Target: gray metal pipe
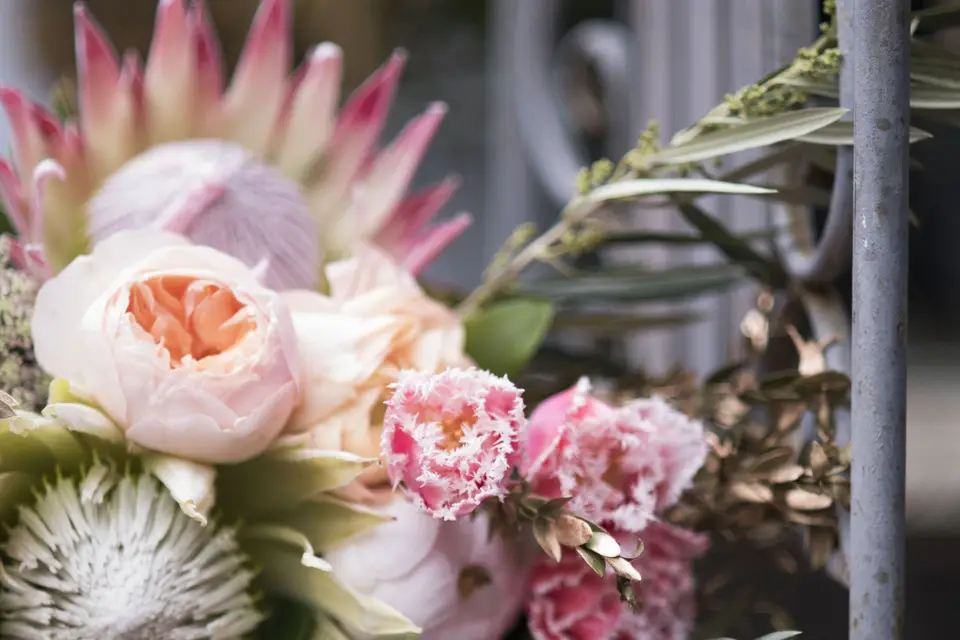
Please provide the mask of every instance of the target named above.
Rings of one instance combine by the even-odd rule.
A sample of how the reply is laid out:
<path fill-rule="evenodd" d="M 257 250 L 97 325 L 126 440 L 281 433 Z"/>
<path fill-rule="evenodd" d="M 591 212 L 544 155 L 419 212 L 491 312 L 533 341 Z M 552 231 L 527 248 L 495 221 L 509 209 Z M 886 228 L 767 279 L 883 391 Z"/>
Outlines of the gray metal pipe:
<path fill-rule="evenodd" d="M 852 360 L 852 473 L 850 587 L 850 639 L 855 640 L 898 640 L 903 637 L 904 604 L 906 364 L 909 158 L 908 153 L 909 104 L 909 0 L 854 0 L 855 69 L 854 90 L 854 190 Z"/>

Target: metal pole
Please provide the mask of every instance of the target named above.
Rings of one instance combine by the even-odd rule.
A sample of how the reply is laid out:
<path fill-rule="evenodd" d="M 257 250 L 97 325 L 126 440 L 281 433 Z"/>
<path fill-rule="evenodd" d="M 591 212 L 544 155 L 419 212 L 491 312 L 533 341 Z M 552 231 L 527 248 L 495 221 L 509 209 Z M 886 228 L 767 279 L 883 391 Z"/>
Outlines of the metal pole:
<path fill-rule="evenodd" d="M 909 22 L 910 0 L 854 0 L 855 69 L 854 90 L 854 178 L 852 382 L 852 486 L 850 636 L 852 640 L 900 640 L 903 636 L 904 604 L 906 360 L 908 236 Z"/>

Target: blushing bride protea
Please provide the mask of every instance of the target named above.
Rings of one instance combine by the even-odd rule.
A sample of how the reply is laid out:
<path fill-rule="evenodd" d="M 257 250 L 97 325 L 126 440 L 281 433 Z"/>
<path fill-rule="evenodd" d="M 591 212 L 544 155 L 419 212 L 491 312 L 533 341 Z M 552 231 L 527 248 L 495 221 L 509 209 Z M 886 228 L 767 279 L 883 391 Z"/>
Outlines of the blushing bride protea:
<path fill-rule="evenodd" d="M 21 261 L 37 273 L 56 273 L 94 244 L 122 229 L 150 227 L 182 233 L 197 243 L 211 245 L 252 265 L 263 264 L 268 269 L 266 283 L 275 288 L 312 288 L 319 283 L 322 262 L 347 257 L 357 241 L 374 241 L 413 273 L 420 271 L 470 223 L 466 213 L 434 227 L 427 224 L 456 188 L 452 179 L 409 197 L 406 189 L 446 110 L 440 103 L 431 106 L 382 152 L 376 147 L 405 58 L 398 52 L 350 97 L 337 114 L 342 52 L 334 43 L 319 44 L 291 77 L 290 0 L 263 0 L 230 85 L 225 89 L 218 43 L 202 1 L 160 0 L 149 58 L 144 67 L 133 52 L 119 60 L 110 42 L 79 2 L 75 9 L 79 110 L 77 121 L 61 122 L 15 89 L 0 89 L 0 97 L 13 127 L 15 166 L 0 160 L 0 195 L 22 244 Z"/>
<path fill-rule="evenodd" d="M 82 404 L 62 380 L 51 383 L 49 406 L 40 414 L 15 409 L 12 397 L 0 393 L 0 533 L 0 638 L 78 640 L 89 638 L 187 640 L 302 637 L 304 627 L 320 638 L 347 637 L 343 629 L 354 629 L 373 636 L 416 634 L 419 628 L 387 605 L 342 585 L 322 555 L 389 519 L 333 497 L 329 491 L 342 487 L 367 468 L 369 461 L 349 454 L 304 448 L 298 439 L 281 440 L 261 456 L 239 464 L 208 467 L 164 455 L 131 450 L 120 429 L 94 407 Z"/>

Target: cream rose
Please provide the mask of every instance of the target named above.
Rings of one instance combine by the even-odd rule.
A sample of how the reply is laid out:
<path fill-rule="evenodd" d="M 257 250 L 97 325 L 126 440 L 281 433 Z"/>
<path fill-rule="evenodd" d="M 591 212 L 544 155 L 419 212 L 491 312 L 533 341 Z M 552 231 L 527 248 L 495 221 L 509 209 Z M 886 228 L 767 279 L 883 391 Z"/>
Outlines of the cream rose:
<path fill-rule="evenodd" d="M 263 451 L 285 426 L 297 402 L 301 383 L 296 336 L 289 311 L 278 294 L 259 284 L 256 273 L 236 259 L 208 247 L 193 245 L 179 235 L 144 230 L 119 232 L 96 246 L 91 255 L 79 257 L 39 290 L 32 325 L 37 362 L 52 375 L 68 380 L 77 392 L 98 404 L 124 431 L 129 441 L 145 448 L 207 463 L 231 463 L 248 459 Z"/>
<path fill-rule="evenodd" d="M 400 370 L 411 369 L 427 373 L 471 364 L 463 352 L 464 330 L 459 318 L 448 308 L 427 296 L 410 274 L 377 249 L 365 245 L 350 259 L 330 264 L 326 272 L 330 296 L 304 291 L 291 291 L 281 294 L 292 312 L 302 354 L 304 391 L 303 402 L 292 418 L 291 429 L 310 432 L 313 444 L 320 447 L 346 451 L 367 457 L 379 457 L 384 408 L 383 403 Z M 363 477 L 368 485 L 386 481 L 385 471 L 378 470 Z"/>

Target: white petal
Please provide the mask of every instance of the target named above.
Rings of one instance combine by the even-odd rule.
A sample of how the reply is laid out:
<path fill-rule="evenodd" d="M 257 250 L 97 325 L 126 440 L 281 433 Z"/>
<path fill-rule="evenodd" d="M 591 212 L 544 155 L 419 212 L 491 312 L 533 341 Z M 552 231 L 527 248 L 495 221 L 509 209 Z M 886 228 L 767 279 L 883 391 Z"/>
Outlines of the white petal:
<path fill-rule="evenodd" d="M 185 513 L 205 526 L 208 514 L 215 502 L 215 483 L 216 470 L 212 467 L 161 454 L 148 454 L 143 457 L 145 468 L 165 485 Z"/>

